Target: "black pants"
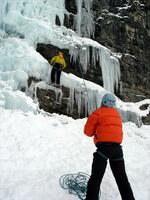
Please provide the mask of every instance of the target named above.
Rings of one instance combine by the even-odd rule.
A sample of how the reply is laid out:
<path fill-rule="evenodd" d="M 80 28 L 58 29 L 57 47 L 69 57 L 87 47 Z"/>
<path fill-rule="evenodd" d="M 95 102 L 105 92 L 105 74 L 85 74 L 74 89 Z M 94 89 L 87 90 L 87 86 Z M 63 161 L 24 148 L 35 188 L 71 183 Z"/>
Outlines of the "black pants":
<path fill-rule="evenodd" d="M 122 149 L 120 145 L 115 143 L 102 143 L 97 146 L 97 151 L 93 154 L 94 158 L 93 159 L 92 170 L 90 178 L 88 182 L 86 200 L 97 200 L 99 199 L 99 195 L 100 185 L 102 181 L 103 176 L 106 169 L 107 163 L 107 159 L 109 159 L 110 166 L 116 181 L 122 200 L 135 200 L 131 187 L 126 174 L 124 161 L 123 157 L 123 153 Z"/>
<path fill-rule="evenodd" d="M 61 70 L 61 65 L 57 63 L 55 63 L 52 69 L 51 74 L 51 83 L 57 83 L 59 86 L 60 82 Z"/>

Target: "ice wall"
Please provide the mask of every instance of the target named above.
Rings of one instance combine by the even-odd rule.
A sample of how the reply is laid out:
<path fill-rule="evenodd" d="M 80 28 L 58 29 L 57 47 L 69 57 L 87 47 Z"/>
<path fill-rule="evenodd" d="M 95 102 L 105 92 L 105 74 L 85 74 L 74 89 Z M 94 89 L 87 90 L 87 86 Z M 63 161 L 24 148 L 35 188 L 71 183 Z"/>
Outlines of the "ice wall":
<path fill-rule="evenodd" d="M 52 40 L 57 41 L 59 36 L 61 37 L 62 33 L 57 33 L 60 31 L 55 30 L 55 24 L 56 16 L 60 18 L 59 19 L 62 26 L 64 22 L 64 13 L 66 13 L 64 0 L 12 0 L 14 1 L 8 0 L 1 0 L 0 5 L 1 12 L 0 17 L 0 29 L 6 33 L 6 36 L 13 36 L 21 38 L 25 38 L 28 42 L 36 47 L 37 43 L 39 42 L 48 43 L 52 43 Z"/>
<path fill-rule="evenodd" d="M 56 14 L 59 18 L 61 23 L 61 25 L 63 25 L 64 19 L 65 5 L 64 0 L 22 0 L 2 0 L 0 1 L 0 5 L 1 15 L 0 13 L 1 18 L 0 19 L 2 23 L 4 19 L 8 14 L 11 14 L 18 12 L 17 13 L 28 18 L 35 19 L 41 19 L 47 21 L 52 24 L 55 24 Z M 19 23 L 19 18 L 18 21 Z"/>
<path fill-rule="evenodd" d="M 33 76 L 37 78 L 37 79 L 41 79 L 47 82 L 49 79 L 47 75 L 47 74 L 51 73 L 49 71 L 49 66 L 47 62 L 40 54 L 35 51 L 33 47 L 28 45 L 28 44 L 25 40 L 17 38 L 11 37 L 10 38 L 4 39 L 0 39 L 0 56 L 1 54 L 0 61 L 0 80 L 8 81 L 6 82 L 8 83 L 10 82 L 9 86 L 14 90 L 20 89 L 22 87 L 26 86 L 27 80 L 30 76 Z M 15 85 L 10 83 L 14 81 L 16 83 Z"/>
<path fill-rule="evenodd" d="M 25 40 L 17 38 L 11 37 L 7 38 L 1 38 L 0 41 L 0 97 L 0 106 L 1 106 L 7 109 L 19 109 L 25 112 L 32 111 L 36 112 L 38 110 L 38 106 L 34 104 L 33 100 L 26 96 L 24 92 L 18 91 L 28 87 L 28 79 L 31 75 L 32 76 L 36 77 L 37 79 L 41 79 L 47 82 L 49 81 L 49 77 L 50 71 L 48 63 L 43 58 L 42 56 L 35 51 L 33 47 L 28 45 L 28 44 Z"/>

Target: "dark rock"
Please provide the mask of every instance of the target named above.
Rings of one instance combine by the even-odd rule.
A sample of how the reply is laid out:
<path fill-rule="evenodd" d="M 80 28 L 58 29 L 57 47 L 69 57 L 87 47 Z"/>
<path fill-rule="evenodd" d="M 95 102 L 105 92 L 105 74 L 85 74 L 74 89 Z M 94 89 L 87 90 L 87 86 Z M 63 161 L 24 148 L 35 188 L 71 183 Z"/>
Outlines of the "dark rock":
<path fill-rule="evenodd" d="M 75 1 L 77 0 L 65 0 L 65 4 L 66 10 L 70 13 L 77 14 L 77 9 Z"/>
<path fill-rule="evenodd" d="M 55 88 L 53 89 L 44 90 L 46 89 L 37 88 L 37 93 L 36 95 L 38 99 L 40 109 L 42 109 L 47 112 L 51 113 L 55 113 L 62 114 L 73 117 L 74 119 L 86 117 L 87 115 L 85 108 L 85 105 L 82 105 L 82 108 L 80 112 L 79 113 L 78 107 L 77 100 L 76 102 L 75 93 L 78 91 L 74 91 L 74 95 L 72 97 L 70 94 L 71 90 L 70 88 L 62 87 L 57 89 Z M 57 93 L 56 91 L 57 90 Z M 83 97 L 84 99 L 84 96 Z"/>
<path fill-rule="evenodd" d="M 146 117 L 142 117 L 142 120 L 144 124 L 149 125 L 150 123 L 149 124 L 150 120 L 150 111 L 149 113 Z M 147 110 L 150 105 L 150 104 L 145 104 L 141 106 L 140 109 L 143 110 Z"/>
<path fill-rule="evenodd" d="M 55 22 L 56 20 L 55 24 L 59 26 L 61 25 L 61 23 L 59 18 L 56 14 L 56 18 Z"/>
<path fill-rule="evenodd" d="M 120 61 L 121 65 L 121 72 L 122 90 L 120 95 L 124 101 L 137 101 L 137 95 L 142 95 L 147 97 L 145 98 L 150 98 L 150 92 L 149 88 L 150 82 L 150 44 L 150 2 L 146 1 L 129 1 L 131 2 L 123 1 L 100 1 L 94 0 L 95 5 L 93 8 L 95 16 L 96 21 L 96 25 L 95 40 L 102 44 L 110 49 L 115 52 L 119 52 L 123 55 Z M 98 10 L 96 6 L 96 5 L 98 5 Z"/>

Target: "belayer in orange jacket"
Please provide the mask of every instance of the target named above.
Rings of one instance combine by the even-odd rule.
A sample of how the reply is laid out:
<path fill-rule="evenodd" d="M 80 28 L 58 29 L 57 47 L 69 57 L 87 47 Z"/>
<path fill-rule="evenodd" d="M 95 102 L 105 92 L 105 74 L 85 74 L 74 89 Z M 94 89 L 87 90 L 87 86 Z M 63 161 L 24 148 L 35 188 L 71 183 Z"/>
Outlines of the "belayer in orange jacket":
<path fill-rule="evenodd" d="M 123 137 L 122 125 L 122 121 L 121 117 L 119 113 L 115 108 L 116 100 L 114 95 L 109 93 L 104 95 L 102 99 L 102 104 L 100 108 L 99 108 L 90 115 L 85 125 L 84 130 L 85 134 L 90 137 L 94 137 L 94 142 L 97 148 L 96 152 L 94 154 L 92 168 L 92 172 L 90 178 L 88 182 L 86 198 L 85 200 L 99 200 L 99 193 L 100 187 L 102 180 L 107 164 L 107 160 L 109 160 L 110 166 L 116 181 L 122 200 L 135 200 L 131 187 L 126 174 L 124 161 L 122 148 L 120 144 L 121 144 Z"/>
<path fill-rule="evenodd" d="M 97 109 L 97 110 L 90 115 L 84 129 L 84 133 L 88 136 L 94 136 L 94 142 L 95 144 L 98 142 L 113 142 L 121 144 L 123 135 L 122 130 L 122 121 L 120 115 L 116 109 L 114 108 L 104 106 Z"/>

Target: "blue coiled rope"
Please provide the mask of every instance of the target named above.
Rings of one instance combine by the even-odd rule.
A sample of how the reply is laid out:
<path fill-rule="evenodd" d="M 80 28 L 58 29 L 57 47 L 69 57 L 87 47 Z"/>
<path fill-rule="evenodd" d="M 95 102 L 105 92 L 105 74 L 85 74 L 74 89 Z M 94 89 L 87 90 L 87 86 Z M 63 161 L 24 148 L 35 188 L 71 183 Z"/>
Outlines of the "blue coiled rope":
<path fill-rule="evenodd" d="M 87 184 L 89 179 L 90 178 L 88 174 L 81 172 L 79 172 L 75 174 L 66 174 L 60 177 L 59 182 L 62 188 L 66 190 L 71 194 L 77 195 L 79 199 L 84 200 L 86 197 L 87 188 Z"/>
<path fill-rule="evenodd" d="M 71 194 L 77 195 L 80 198 L 78 199 L 84 200 L 86 196 L 87 187 L 87 183 L 89 179 L 89 175 L 85 173 L 81 172 L 80 172 L 76 174 L 66 174 L 60 177 L 59 182 L 62 188 L 66 190 Z"/>

